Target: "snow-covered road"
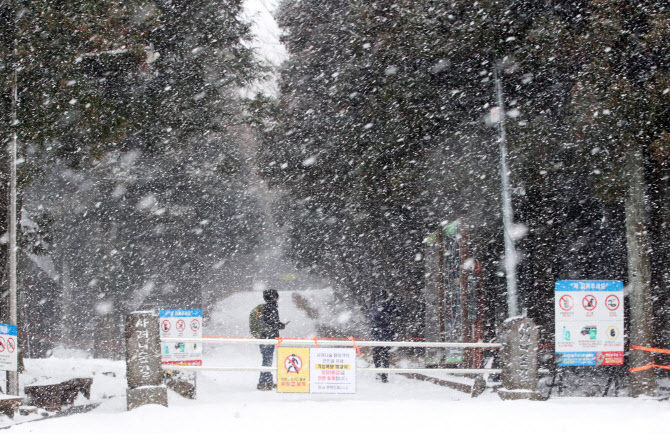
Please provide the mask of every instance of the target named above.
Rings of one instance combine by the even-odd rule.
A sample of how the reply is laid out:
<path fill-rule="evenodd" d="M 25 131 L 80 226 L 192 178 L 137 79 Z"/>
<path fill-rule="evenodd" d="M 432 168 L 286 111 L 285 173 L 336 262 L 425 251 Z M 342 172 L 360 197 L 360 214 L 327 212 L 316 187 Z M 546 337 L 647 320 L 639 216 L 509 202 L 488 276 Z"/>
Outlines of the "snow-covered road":
<path fill-rule="evenodd" d="M 543 402 L 503 402 L 494 394 L 486 393 L 478 398 L 438 386 L 395 376 L 386 384 L 375 382 L 372 375 L 359 375 L 356 395 L 312 395 L 260 392 L 255 389 L 257 373 L 205 373 L 198 375 L 198 399 L 191 401 L 170 392 L 169 407 L 147 406 L 129 412 L 125 412 L 125 398 L 122 394 L 106 399 L 102 406 L 90 413 L 16 425 L 8 431 L 14 433 L 74 434 L 187 433 L 236 433 L 337 434 L 348 433 L 485 432 L 510 433 L 632 433 L 641 429 L 659 433 L 667 432 L 670 421 L 670 406 L 668 402 L 626 398 L 558 398 Z M 123 377 L 119 375 L 117 384 L 106 386 L 117 391 L 123 387 Z M 94 387 L 94 399 L 100 399 L 101 387 Z M 87 364 L 72 360 L 79 368 Z M 248 351 L 246 356 L 257 356 L 254 351 Z M 238 356 L 245 357 L 244 351 Z"/>
<path fill-rule="evenodd" d="M 124 363 L 115 361 L 63 357 L 27 361 L 27 373 L 22 376 L 22 385 L 53 380 L 59 381 L 76 376 L 90 376 L 94 378 L 91 401 L 103 403 L 90 413 L 13 425 L 8 431 L 13 433 L 122 434 L 176 433 L 183 434 L 217 433 L 330 434 L 359 433 L 473 432 L 516 433 L 630 433 L 642 430 L 660 433 L 668 432 L 670 425 L 670 402 L 625 398 L 553 398 L 547 402 L 503 401 L 489 391 L 477 398 L 444 387 L 392 375 L 388 384 L 376 382 L 373 374 L 359 373 L 357 381 L 357 394 L 350 395 L 281 394 L 256 390 L 257 372 L 202 372 L 198 374 L 198 398 L 190 401 L 169 391 L 169 407 L 147 406 L 126 412 Z M 248 311 L 259 302 L 259 293 L 242 293 L 220 302 L 204 334 L 247 335 Z M 256 366 L 260 364 L 260 355 L 256 345 L 207 347 L 203 364 Z M 283 319 L 291 319 L 291 336 L 313 337 L 313 323 L 291 303 L 289 293 L 280 296 L 280 312 Z M 17 416 L 13 422 L 6 418 L 0 419 L 1 427 L 28 420 L 32 417 Z M 313 293 L 311 298 L 325 300 L 327 294 Z M 81 397 L 80 404 L 88 402 Z"/>

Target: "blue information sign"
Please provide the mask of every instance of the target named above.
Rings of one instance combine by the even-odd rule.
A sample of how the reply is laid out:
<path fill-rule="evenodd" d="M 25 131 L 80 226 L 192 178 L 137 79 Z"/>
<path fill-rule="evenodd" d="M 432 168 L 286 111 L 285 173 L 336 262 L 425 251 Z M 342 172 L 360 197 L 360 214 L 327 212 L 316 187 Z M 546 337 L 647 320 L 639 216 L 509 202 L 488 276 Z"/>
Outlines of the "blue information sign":
<path fill-rule="evenodd" d="M 161 338 L 202 338 L 202 309 L 166 309 L 159 311 L 159 320 L 160 334 Z M 163 364 L 186 365 L 191 365 L 200 366 L 202 363 L 202 345 L 197 343 L 191 342 L 167 343 L 163 341 L 161 353 Z"/>
<path fill-rule="evenodd" d="M 560 366 L 601 366 L 622 365 L 624 360 L 623 343 L 624 326 L 623 319 L 623 285 L 622 281 L 578 280 L 567 280 L 555 282 L 555 352 L 561 356 Z"/>
<path fill-rule="evenodd" d="M 5 371 L 17 371 L 17 325 L 0 324 L 0 370 Z"/>

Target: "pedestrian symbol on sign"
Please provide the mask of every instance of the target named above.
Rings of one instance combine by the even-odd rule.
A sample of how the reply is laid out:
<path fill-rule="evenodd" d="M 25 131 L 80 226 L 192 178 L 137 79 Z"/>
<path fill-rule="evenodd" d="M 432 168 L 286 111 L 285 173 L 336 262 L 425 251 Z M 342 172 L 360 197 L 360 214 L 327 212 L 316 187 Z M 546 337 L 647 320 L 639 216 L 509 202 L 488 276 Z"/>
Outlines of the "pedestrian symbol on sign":
<path fill-rule="evenodd" d="M 285 359 L 284 366 L 286 368 L 286 372 L 290 374 L 292 372 L 298 374 L 302 368 L 302 360 L 298 355 L 292 354 Z"/>
<path fill-rule="evenodd" d="M 186 324 L 185 326 L 185 321 L 182 319 L 181 319 L 176 322 L 176 327 L 177 331 L 182 332 L 185 330 Z"/>

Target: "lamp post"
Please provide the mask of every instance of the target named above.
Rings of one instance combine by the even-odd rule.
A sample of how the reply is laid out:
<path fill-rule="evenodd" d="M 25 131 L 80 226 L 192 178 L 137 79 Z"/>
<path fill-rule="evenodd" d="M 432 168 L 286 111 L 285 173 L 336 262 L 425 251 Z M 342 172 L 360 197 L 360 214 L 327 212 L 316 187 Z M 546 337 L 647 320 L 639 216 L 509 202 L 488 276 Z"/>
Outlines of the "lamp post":
<path fill-rule="evenodd" d="M 505 128 L 505 110 L 503 98 L 502 84 L 500 78 L 497 63 L 494 69 L 495 89 L 498 108 L 497 106 L 499 119 L 496 119 L 499 133 L 502 206 L 502 213 L 504 233 L 504 245 L 505 249 L 504 262 L 507 286 L 507 297 L 508 317 L 514 317 L 519 315 L 517 284 L 516 275 L 517 257 L 514 240 L 511 233 L 513 224 L 513 211 L 509 183 L 509 170 L 507 164 L 506 133 Z"/>
<path fill-rule="evenodd" d="M 17 150 L 18 144 L 17 133 L 18 119 L 17 112 L 18 100 L 17 67 L 15 62 L 14 66 L 12 90 L 12 138 L 9 151 L 10 155 L 10 200 L 9 223 L 9 321 L 11 325 L 18 325 L 17 320 L 17 208 Z M 8 371 L 7 376 L 7 390 L 8 394 L 17 396 L 19 393 L 18 380 L 18 371 Z M 15 42 L 14 56 L 16 61 L 18 55 Z"/>

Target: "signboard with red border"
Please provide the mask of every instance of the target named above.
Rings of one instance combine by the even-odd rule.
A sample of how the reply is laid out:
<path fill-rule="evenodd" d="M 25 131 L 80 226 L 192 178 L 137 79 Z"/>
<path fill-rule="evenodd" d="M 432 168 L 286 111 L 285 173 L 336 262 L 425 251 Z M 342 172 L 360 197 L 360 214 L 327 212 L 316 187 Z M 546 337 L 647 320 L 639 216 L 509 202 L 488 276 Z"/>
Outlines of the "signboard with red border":
<path fill-rule="evenodd" d="M 622 365 L 624 361 L 624 349 L 623 334 L 624 326 L 623 303 L 623 283 L 619 281 L 557 281 L 555 285 L 555 352 L 561 356 L 560 366 L 603 366 Z"/>
<path fill-rule="evenodd" d="M 160 334 L 161 338 L 202 338 L 202 309 L 168 309 L 159 311 Z M 164 341 L 161 345 L 161 360 L 162 364 L 200 366 L 202 365 L 202 345 L 198 343 L 166 343 Z"/>
<path fill-rule="evenodd" d="M 310 348 L 302 348 L 279 347 L 277 350 L 277 392 L 284 393 L 310 393 Z"/>
<path fill-rule="evenodd" d="M 0 371 L 17 371 L 18 366 L 17 359 L 18 350 L 16 352 L 17 332 L 17 326 L 13 325 L 0 324 Z"/>

